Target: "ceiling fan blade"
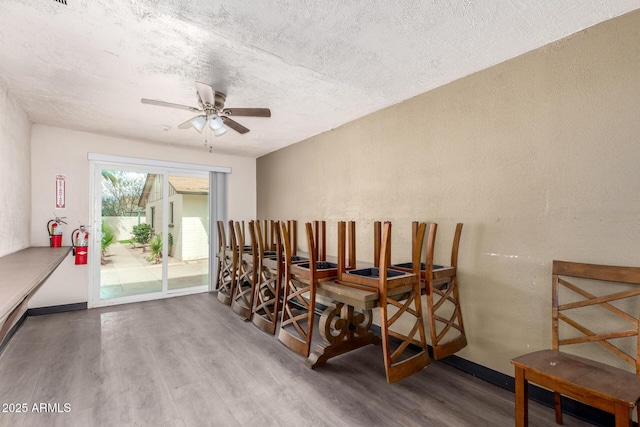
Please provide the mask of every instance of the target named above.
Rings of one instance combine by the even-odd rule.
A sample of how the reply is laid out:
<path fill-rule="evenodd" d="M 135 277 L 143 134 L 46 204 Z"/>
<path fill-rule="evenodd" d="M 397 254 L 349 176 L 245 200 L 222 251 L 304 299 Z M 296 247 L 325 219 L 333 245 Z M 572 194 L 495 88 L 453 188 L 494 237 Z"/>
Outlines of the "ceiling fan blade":
<path fill-rule="evenodd" d="M 250 131 L 250 130 L 237 122 L 227 117 L 223 116 L 221 116 L 221 118 L 224 122 L 225 125 L 236 131 L 241 134 L 244 134 Z"/>
<path fill-rule="evenodd" d="M 192 119 L 190 119 L 185 122 L 179 125 L 178 124 L 178 128 L 183 129 L 187 129 L 191 127 L 192 127 L 191 122 Z"/>
<path fill-rule="evenodd" d="M 198 82 L 194 82 L 199 96 L 203 103 L 208 104 L 215 105 L 215 93 L 213 89 L 210 85 L 204 83 Z"/>
<path fill-rule="evenodd" d="M 206 122 L 206 116 L 202 115 L 199 115 L 194 117 L 179 125 L 178 124 L 178 128 L 183 129 L 188 129 L 192 127 L 194 128 L 201 133 L 205 126 Z"/>
<path fill-rule="evenodd" d="M 229 108 L 223 110 L 223 114 L 231 116 L 243 116 L 264 117 L 271 117 L 271 113 L 270 109 L 266 108 Z"/>
<path fill-rule="evenodd" d="M 195 112 L 200 112 L 201 110 L 199 108 L 178 104 L 166 102 L 159 100 L 157 100 L 142 98 L 141 101 L 143 104 L 147 104 L 159 106 L 177 108 Z"/>

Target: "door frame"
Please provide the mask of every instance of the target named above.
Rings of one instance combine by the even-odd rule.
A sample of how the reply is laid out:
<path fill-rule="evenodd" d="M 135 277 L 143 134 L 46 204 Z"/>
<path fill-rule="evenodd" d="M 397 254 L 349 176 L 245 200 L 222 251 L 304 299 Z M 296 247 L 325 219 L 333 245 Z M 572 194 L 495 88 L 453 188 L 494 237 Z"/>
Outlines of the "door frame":
<path fill-rule="evenodd" d="M 89 308 L 166 298 L 176 296 L 213 290 L 213 281 L 217 273 L 217 264 L 215 260 L 215 249 L 217 245 L 217 220 L 227 221 L 227 174 L 231 173 L 231 168 L 225 167 L 119 156 L 96 153 L 88 153 L 88 159 L 90 163 L 90 212 L 92 236 L 89 243 L 89 259 L 88 304 Z M 207 288 L 199 287 L 189 288 L 185 291 L 168 291 L 167 286 L 167 252 L 163 251 L 163 290 L 158 292 L 101 300 L 100 296 L 101 238 L 101 212 L 102 176 L 100 172 L 106 167 L 117 170 L 140 169 L 146 172 L 164 174 L 164 191 L 168 192 L 168 177 L 170 173 L 189 175 L 189 170 L 194 175 L 204 172 L 209 174 L 209 284 Z M 162 215 L 163 245 L 167 246 L 168 215 Z M 163 197 L 163 211 L 168 211 L 168 197 Z"/>

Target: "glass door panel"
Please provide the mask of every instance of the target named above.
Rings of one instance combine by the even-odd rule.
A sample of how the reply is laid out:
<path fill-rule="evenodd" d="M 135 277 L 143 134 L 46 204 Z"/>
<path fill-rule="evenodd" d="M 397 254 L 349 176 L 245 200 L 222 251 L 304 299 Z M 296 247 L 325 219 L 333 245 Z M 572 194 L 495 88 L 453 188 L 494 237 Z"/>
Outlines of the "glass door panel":
<path fill-rule="evenodd" d="M 100 300 L 139 296 L 143 294 L 159 293 L 163 291 L 162 245 L 157 246 L 157 236 L 162 233 L 164 175 L 160 174 L 113 169 L 102 169 L 101 214 L 101 238 Z"/>
<path fill-rule="evenodd" d="M 168 253 L 168 290 L 176 292 L 190 288 L 209 286 L 209 175 L 189 176 L 170 173 L 168 177 L 168 231 L 166 243 L 169 248 Z"/>

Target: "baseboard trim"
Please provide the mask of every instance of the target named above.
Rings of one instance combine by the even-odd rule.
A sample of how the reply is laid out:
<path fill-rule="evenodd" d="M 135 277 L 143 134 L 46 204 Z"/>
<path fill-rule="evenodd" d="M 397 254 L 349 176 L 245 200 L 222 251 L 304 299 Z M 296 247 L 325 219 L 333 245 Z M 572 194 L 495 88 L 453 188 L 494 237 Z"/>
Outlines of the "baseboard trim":
<path fill-rule="evenodd" d="M 61 305 L 44 307 L 35 308 L 31 308 L 27 310 L 26 314 L 29 316 L 35 316 L 65 312 L 81 310 L 85 310 L 88 306 L 87 301 L 82 303 L 78 303 Z"/>

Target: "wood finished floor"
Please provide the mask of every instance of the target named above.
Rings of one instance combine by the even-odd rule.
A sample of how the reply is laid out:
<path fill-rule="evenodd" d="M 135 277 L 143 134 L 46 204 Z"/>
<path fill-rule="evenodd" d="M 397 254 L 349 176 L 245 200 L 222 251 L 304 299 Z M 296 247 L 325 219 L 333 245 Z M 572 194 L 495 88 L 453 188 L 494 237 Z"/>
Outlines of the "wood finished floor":
<path fill-rule="evenodd" d="M 514 426 L 514 394 L 435 361 L 420 373 L 393 385 L 386 384 L 381 348 L 369 346 L 332 360 L 325 366 L 313 371 L 306 367 L 302 358 L 288 350 L 275 338 L 265 334 L 218 302 L 213 294 L 200 294 L 163 300 L 27 318 L 0 357 L 0 403 L 27 403 L 29 413 L 0 413 L 1 426 L 376 426 Z M 530 426 L 555 426 L 552 410 L 530 402 Z M 58 403 L 62 412 L 66 403 L 70 404 L 70 412 L 31 413 L 33 403 Z M 566 426 L 590 425 L 565 415 Z"/>

